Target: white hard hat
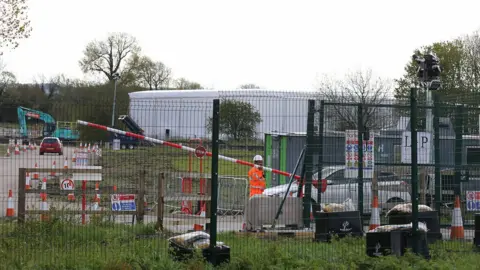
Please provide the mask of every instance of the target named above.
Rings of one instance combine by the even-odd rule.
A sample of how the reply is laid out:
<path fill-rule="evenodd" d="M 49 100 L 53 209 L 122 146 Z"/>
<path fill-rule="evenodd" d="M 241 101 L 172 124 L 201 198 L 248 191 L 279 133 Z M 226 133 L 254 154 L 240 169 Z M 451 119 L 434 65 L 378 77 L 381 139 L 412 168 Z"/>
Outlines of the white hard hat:
<path fill-rule="evenodd" d="M 263 161 L 263 159 L 261 155 L 258 155 L 254 156 L 253 160 L 254 162 L 257 161 Z"/>

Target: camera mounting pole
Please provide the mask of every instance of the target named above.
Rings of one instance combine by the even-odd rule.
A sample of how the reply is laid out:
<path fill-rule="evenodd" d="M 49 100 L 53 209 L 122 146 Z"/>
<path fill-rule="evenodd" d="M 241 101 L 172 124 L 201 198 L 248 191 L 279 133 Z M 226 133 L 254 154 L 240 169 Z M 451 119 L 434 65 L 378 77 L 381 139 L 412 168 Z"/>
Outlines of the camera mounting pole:
<path fill-rule="evenodd" d="M 434 52 L 430 51 L 421 57 L 417 55 L 413 55 L 412 58 L 419 66 L 417 73 L 418 78 L 425 91 L 426 97 L 426 105 L 429 107 L 433 107 L 432 91 L 438 90 L 441 86 L 440 76 L 441 70 L 440 64 L 440 60 Z M 431 108 L 426 108 L 426 131 L 433 135 L 434 131 L 433 122 L 433 116 Z M 434 144 L 433 140 L 430 140 L 430 164 L 435 162 L 434 148 Z"/>

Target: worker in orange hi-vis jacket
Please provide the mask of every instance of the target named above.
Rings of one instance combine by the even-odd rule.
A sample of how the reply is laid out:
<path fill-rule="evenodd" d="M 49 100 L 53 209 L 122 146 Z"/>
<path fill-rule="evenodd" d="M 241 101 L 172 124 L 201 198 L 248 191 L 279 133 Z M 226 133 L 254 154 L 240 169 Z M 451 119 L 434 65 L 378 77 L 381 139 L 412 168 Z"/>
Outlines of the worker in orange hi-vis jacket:
<path fill-rule="evenodd" d="M 250 190 L 250 197 L 251 197 L 257 194 L 262 194 L 266 187 L 266 185 L 263 168 L 263 160 L 262 156 L 258 155 L 256 155 L 253 160 L 255 164 L 260 166 L 258 168 L 254 167 L 251 168 L 248 173 Z"/>

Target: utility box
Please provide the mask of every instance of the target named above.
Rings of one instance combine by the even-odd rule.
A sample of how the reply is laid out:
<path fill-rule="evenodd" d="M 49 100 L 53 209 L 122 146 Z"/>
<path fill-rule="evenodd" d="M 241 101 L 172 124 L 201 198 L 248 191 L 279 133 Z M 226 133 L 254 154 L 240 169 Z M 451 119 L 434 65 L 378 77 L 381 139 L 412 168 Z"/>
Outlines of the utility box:
<path fill-rule="evenodd" d="M 280 205 L 284 197 L 272 197 L 260 195 L 256 195 L 248 199 L 245 211 L 245 220 L 246 230 L 250 231 L 253 230 L 261 230 L 264 226 L 272 225 Z M 299 228 L 303 227 L 302 210 L 303 209 L 302 198 L 294 197 L 287 197 L 284 204 L 277 223 L 278 227 L 295 227 Z"/>

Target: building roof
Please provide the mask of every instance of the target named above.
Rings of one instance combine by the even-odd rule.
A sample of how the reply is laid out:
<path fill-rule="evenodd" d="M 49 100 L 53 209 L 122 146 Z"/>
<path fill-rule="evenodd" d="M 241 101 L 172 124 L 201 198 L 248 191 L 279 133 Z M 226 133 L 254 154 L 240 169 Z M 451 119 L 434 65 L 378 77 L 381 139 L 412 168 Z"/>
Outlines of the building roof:
<path fill-rule="evenodd" d="M 303 99 L 314 98 L 318 96 L 318 92 L 314 89 L 306 90 L 283 90 L 261 89 L 223 89 L 219 90 L 203 89 L 199 89 L 197 90 L 155 90 L 131 92 L 129 95 L 131 99 L 149 99 L 156 98 L 160 99 L 179 98 L 208 98 L 239 97 L 267 97 L 290 98 L 298 98 Z"/>

